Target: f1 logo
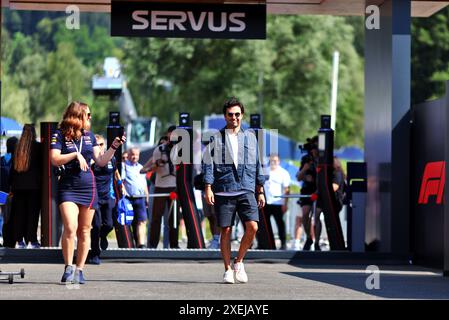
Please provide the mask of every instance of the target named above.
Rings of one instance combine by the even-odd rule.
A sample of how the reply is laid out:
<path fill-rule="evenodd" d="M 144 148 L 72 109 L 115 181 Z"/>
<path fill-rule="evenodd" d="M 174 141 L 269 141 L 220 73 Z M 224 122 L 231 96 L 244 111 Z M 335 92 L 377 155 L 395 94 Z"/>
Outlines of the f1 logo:
<path fill-rule="evenodd" d="M 420 191 L 419 199 L 418 204 L 428 204 L 428 198 L 433 195 L 437 196 L 436 201 L 437 204 L 441 204 L 442 202 L 445 183 L 445 161 L 441 161 L 437 162 L 431 162 L 427 164 L 425 168 Z"/>

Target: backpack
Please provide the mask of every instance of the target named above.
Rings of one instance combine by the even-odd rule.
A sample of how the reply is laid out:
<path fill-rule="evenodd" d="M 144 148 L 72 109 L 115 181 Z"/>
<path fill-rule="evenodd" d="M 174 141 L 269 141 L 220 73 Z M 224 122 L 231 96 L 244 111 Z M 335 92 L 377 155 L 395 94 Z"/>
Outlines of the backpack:
<path fill-rule="evenodd" d="M 120 225 L 130 225 L 133 221 L 134 217 L 134 213 L 132 204 L 131 203 L 126 197 L 123 197 L 118 201 L 117 206 L 117 220 Z"/>

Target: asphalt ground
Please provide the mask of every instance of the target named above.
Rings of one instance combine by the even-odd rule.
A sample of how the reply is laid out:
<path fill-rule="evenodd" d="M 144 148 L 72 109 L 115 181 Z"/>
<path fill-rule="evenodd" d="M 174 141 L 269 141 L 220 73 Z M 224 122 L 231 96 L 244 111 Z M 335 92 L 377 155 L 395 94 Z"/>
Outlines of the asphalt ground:
<path fill-rule="evenodd" d="M 86 265 L 84 272 L 87 283 L 83 285 L 61 285 L 59 282 L 63 272 L 63 265 L 55 263 L 8 263 L 0 262 L 0 270 L 5 271 L 18 271 L 25 268 L 25 278 L 16 277 L 12 285 L 3 276 L 0 282 L 0 300 L 162 300 L 287 300 L 362 300 L 397 299 L 449 299 L 449 278 L 445 277 L 437 270 L 410 265 L 378 265 L 367 270 L 368 265 L 302 265 L 302 263 L 246 261 L 245 265 L 250 282 L 243 284 L 222 284 L 222 278 L 224 269 L 220 260 L 209 261 L 189 260 L 174 261 L 170 260 L 131 261 L 110 259 L 103 261 L 101 265 Z"/>

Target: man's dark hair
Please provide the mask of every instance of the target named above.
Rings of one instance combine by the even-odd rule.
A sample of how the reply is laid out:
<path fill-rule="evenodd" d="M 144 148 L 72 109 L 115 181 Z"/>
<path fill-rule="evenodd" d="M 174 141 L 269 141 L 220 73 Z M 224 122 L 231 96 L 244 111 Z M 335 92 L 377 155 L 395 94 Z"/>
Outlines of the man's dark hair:
<path fill-rule="evenodd" d="M 6 143 L 7 149 L 7 153 L 14 153 L 14 151 L 15 147 L 18 142 L 18 138 L 16 137 L 11 137 L 7 139 Z"/>
<path fill-rule="evenodd" d="M 158 144 L 159 145 L 163 143 L 163 141 L 168 141 L 168 137 L 167 136 L 163 136 L 159 139 Z"/>
<path fill-rule="evenodd" d="M 167 132 L 168 133 L 170 133 L 174 131 L 175 129 L 176 131 L 176 126 L 174 125 L 172 125 L 168 127 Z"/>
<path fill-rule="evenodd" d="M 244 112 L 244 107 L 242 103 L 235 97 L 230 97 L 232 98 L 227 99 L 224 104 L 223 107 L 223 114 L 226 115 L 227 109 L 232 107 L 236 106 L 240 107 L 242 115 Z"/>

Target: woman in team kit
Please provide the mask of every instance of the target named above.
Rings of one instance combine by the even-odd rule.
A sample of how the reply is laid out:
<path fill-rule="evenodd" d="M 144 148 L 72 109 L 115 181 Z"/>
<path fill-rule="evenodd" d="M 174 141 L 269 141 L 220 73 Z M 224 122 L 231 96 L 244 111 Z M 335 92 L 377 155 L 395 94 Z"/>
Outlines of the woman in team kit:
<path fill-rule="evenodd" d="M 51 161 L 53 165 L 59 167 L 60 177 L 58 185 L 58 203 L 63 223 L 64 229 L 61 241 L 65 267 L 61 283 L 75 283 L 84 284 L 83 268 L 89 251 L 91 226 L 95 211 L 98 207 L 98 203 L 95 177 L 89 165 L 93 159 L 98 166 L 105 166 L 113 158 L 115 151 L 126 141 L 125 137 L 116 137 L 108 150 L 102 154 L 94 136 L 90 129 L 91 115 L 89 105 L 75 101 L 69 104 L 64 113 L 58 130 L 52 135 L 51 146 Z M 75 245 L 75 236 L 77 240 L 77 246 L 76 269 L 72 267 Z"/>
<path fill-rule="evenodd" d="M 101 250 L 106 250 L 108 246 L 107 236 L 113 229 L 113 210 L 116 204 L 116 196 L 114 188 L 114 177 L 119 176 L 116 164 L 116 159 L 114 157 L 104 166 L 100 166 L 95 162 L 91 167 L 95 177 L 98 197 L 98 207 L 95 213 L 92 223 L 91 238 L 91 250 L 89 254 L 89 263 L 97 265 L 101 264 L 100 257 Z M 95 135 L 96 141 L 100 149 L 100 154 L 104 154 L 106 151 L 106 146 L 104 137 L 100 135 Z"/>

